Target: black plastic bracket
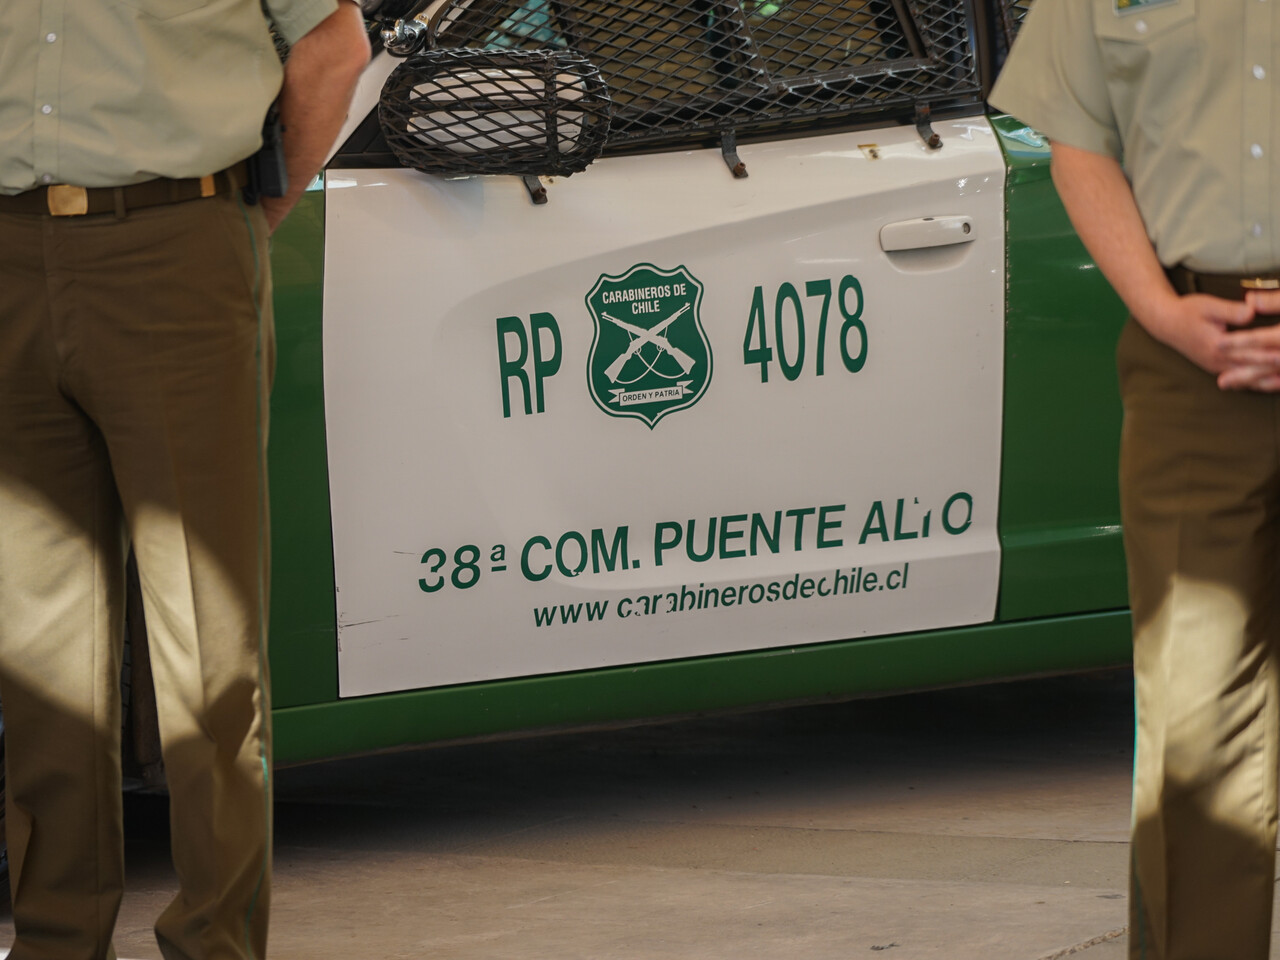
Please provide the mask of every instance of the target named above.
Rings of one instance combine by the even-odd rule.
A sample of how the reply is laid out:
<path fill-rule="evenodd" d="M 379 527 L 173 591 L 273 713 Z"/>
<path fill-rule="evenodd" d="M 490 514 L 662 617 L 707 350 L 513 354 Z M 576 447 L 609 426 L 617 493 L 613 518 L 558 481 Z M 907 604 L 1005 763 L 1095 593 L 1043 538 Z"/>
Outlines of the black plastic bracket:
<path fill-rule="evenodd" d="M 723 158 L 734 178 L 739 179 L 748 178 L 748 172 L 744 162 L 738 156 L 736 144 L 736 132 L 731 129 L 722 132 L 721 145 Z"/>
<path fill-rule="evenodd" d="M 529 194 L 531 202 L 536 205 L 546 204 L 548 201 L 548 196 L 547 191 L 540 178 L 534 175 L 522 175 L 521 179 Z"/>
<path fill-rule="evenodd" d="M 934 150 L 941 148 L 943 144 L 940 135 L 935 132 L 931 125 L 931 109 L 928 104 L 918 103 L 915 107 L 915 125 L 919 135 L 929 149 Z"/>

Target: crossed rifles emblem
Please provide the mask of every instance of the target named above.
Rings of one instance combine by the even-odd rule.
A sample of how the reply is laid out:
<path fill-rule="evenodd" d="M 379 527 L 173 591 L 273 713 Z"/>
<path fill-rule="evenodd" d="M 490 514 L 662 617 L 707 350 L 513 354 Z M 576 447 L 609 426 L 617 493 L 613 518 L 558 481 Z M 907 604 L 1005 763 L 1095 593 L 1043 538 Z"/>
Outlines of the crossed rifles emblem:
<path fill-rule="evenodd" d="M 680 309 L 651 328 L 643 328 L 618 319 L 606 312 L 601 312 L 604 318 L 622 329 L 632 336 L 629 346 L 604 371 L 606 377 L 612 382 L 616 383 L 626 363 L 646 344 L 653 344 L 660 352 L 654 356 L 654 363 L 663 351 L 671 356 L 681 368 L 682 374 L 688 374 L 695 364 L 695 359 L 669 342 L 665 334 L 666 329 L 677 319 L 691 308 L 691 303 L 685 303 Z M 652 370 L 652 362 L 648 366 Z"/>

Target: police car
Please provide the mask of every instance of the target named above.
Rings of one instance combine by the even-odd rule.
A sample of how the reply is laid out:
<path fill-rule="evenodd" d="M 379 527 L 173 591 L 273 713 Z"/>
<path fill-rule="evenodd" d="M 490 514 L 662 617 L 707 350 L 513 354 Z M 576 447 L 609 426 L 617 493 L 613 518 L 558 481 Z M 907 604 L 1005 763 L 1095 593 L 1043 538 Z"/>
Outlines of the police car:
<path fill-rule="evenodd" d="M 270 434 L 274 557 L 271 646 L 277 762 L 286 763 L 415 743 L 1122 664 L 1130 647 L 1115 479 L 1119 408 L 1111 354 L 1124 313 L 1071 231 L 1047 177 L 1048 145 L 1015 119 L 987 114 L 983 98 L 1027 3 L 953 0 L 371 0 L 366 5 L 377 48 L 327 169 L 273 240 L 279 357 Z"/>

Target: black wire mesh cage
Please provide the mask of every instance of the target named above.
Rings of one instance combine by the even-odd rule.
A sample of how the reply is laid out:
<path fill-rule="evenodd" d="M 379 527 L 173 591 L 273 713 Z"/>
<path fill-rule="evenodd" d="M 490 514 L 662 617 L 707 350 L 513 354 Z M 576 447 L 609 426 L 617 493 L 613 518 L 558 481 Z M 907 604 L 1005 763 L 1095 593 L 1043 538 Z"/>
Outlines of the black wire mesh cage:
<path fill-rule="evenodd" d="M 831 118 L 833 122 L 868 121 L 887 115 L 908 118 L 917 105 L 977 101 L 981 95 L 967 0 L 452 0 L 432 14 L 427 42 L 439 48 L 460 46 L 496 50 L 562 49 L 582 54 L 599 67 L 615 104 L 609 147 L 680 145 L 699 140 L 713 141 L 729 129 L 743 135 L 764 135 L 802 123 L 811 129 L 813 118 Z"/>
<path fill-rule="evenodd" d="M 1031 7 L 1033 0 L 1000 0 L 1001 20 L 1001 27 L 1006 47 L 1011 44 Z"/>
<path fill-rule="evenodd" d="M 563 50 L 431 50 L 409 58 L 394 70 L 384 86 L 379 104 L 379 121 L 389 147 L 402 164 L 427 173 L 443 175 L 499 174 L 567 176 L 585 169 L 601 152 L 607 136 L 612 105 L 600 71 L 584 57 Z"/>

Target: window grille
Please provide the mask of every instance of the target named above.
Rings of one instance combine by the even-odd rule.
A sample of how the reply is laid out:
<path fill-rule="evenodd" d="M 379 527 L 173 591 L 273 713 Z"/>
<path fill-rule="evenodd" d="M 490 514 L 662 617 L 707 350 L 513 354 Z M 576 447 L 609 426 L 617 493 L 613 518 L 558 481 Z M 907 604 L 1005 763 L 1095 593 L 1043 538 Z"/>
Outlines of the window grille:
<path fill-rule="evenodd" d="M 1001 20 L 1001 26 L 1006 50 L 1011 44 L 1028 12 L 1034 0 L 1000 0 Z"/>
<path fill-rule="evenodd" d="M 562 49 L 585 56 L 600 70 L 614 104 L 608 147 L 622 150 L 716 140 L 728 130 L 742 136 L 772 134 L 829 120 L 833 123 L 871 122 L 887 117 L 910 121 L 918 104 L 939 107 L 981 99 L 969 6 L 965 0 L 556 0 L 454 0 L 433 15 L 428 42 L 432 47 L 502 50 Z"/>

